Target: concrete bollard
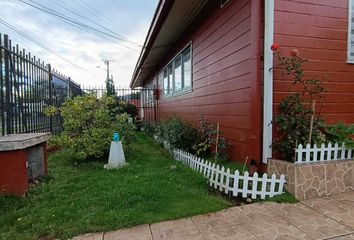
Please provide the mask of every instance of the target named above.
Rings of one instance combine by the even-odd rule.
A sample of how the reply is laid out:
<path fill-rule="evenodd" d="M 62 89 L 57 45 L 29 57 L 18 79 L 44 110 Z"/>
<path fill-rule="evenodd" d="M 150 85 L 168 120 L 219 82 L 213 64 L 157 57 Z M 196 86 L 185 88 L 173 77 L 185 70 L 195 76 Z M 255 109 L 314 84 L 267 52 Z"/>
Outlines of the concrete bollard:
<path fill-rule="evenodd" d="M 120 141 L 120 137 L 118 133 L 117 132 L 113 134 L 113 136 L 110 148 L 108 164 L 105 164 L 104 167 L 106 169 L 117 169 L 127 165 L 123 149 L 122 142 Z"/>

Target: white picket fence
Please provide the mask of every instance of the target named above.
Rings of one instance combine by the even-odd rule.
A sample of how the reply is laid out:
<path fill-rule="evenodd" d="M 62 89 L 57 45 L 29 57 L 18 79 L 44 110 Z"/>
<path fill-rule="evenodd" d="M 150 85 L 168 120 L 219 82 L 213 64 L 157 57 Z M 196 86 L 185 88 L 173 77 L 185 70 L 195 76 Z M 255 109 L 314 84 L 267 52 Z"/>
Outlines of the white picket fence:
<path fill-rule="evenodd" d="M 244 198 L 250 197 L 255 200 L 258 196 L 263 200 L 267 196 L 271 197 L 282 194 L 283 192 L 285 182 L 285 176 L 282 174 L 278 179 L 274 173 L 270 179 L 266 173 L 260 178 L 256 172 L 251 177 L 247 171 L 242 176 L 238 170 L 233 173 L 232 174 L 229 168 L 226 169 L 215 164 L 197 157 L 181 150 L 175 149 L 173 152 L 174 157 L 177 161 L 181 162 L 190 167 L 194 170 L 202 174 L 209 179 L 210 186 L 226 194 L 232 193 L 233 197 L 240 195 Z"/>
<path fill-rule="evenodd" d="M 302 163 L 319 162 L 323 161 L 338 160 L 353 159 L 354 157 L 354 153 L 353 149 L 348 149 L 346 148 L 344 143 L 343 143 L 339 146 L 338 142 L 333 145 L 330 143 L 326 146 L 323 142 L 319 148 L 315 143 L 313 147 L 309 144 L 307 144 L 305 148 L 302 144 L 299 144 L 297 149 L 296 147 L 295 152 L 295 164 Z"/>

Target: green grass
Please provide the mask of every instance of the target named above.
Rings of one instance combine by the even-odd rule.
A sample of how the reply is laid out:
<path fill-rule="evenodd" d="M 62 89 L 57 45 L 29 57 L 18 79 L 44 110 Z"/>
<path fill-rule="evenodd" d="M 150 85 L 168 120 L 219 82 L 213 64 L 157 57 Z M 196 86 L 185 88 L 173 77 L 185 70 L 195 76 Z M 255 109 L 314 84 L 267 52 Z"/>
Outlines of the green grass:
<path fill-rule="evenodd" d="M 271 198 L 269 198 L 269 197 L 262 201 L 270 202 L 283 203 L 297 203 L 298 201 L 294 196 L 286 191 L 284 191 L 286 192 L 280 195 L 277 195 Z"/>
<path fill-rule="evenodd" d="M 213 156 L 209 156 L 205 159 L 208 161 L 212 163 L 219 164 L 221 168 L 222 166 L 226 168 L 225 169 L 229 168 L 232 173 L 236 171 L 237 169 L 242 175 L 243 173 L 243 172 L 248 170 L 248 168 L 246 165 L 244 170 L 244 164 L 243 164 L 239 162 L 233 161 L 219 160 L 215 160 Z"/>
<path fill-rule="evenodd" d="M 169 219 L 175 219 L 203 213 L 213 212 L 227 207 L 231 204 L 221 197 L 209 194 L 206 180 L 200 175 L 173 160 L 166 151 L 162 149 L 149 138 L 142 134 L 138 133 L 136 143 L 132 145 L 133 152 L 127 156 L 128 166 L 122 169 L 109 171 L 102 168 L 105 162 L 92 162 L 75 164 L 68 153 L 60 152 L 49 156 L 49 175 L 48 179 L 30 190 L 27 197 L 23 199 L 11 197 L 0 197 L 0 239 L 37 239 L 41 237 L 66 239 L 72 236 L 88 232 L 107 231 L 145 223 L 151 223 Z M 170 165 L 177 165 L 177 170 L 171 170 Z"/>

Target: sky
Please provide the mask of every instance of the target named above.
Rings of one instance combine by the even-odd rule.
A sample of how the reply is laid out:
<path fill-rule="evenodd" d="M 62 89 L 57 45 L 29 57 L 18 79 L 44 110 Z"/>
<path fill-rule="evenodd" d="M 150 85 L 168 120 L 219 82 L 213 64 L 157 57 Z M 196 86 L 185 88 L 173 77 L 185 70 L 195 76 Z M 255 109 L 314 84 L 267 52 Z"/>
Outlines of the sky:
<path fill-rule="evenodd" d="M 19 44 L 20 49 L 25 48 L 29 52 L 46 63 L 50 63 L 52 67 L 73 80 L 82 86 L 103 86 L 106 78 L 106 66 L 103 62 L 104 59 L 114 60 L 110 64 L 110 72 L 113 76 L 114 84 L 118 86 L 128 86 L 154 13 L 158 0 L 40 0 L 0 0 L 1 13 L 0 18 L 0 34 L 8 34 L 13 43 Z M 52 11 L 56 14 L 82 23 L 98 30 L 112 36 L 108 36 L 101 33 L 85 31 L 70 25 L 54 16 L 30 6 L 24 2 Z M 56 53 L 59 57 L 49 52 L 3 24 L 2 20 L 45 45 Z"/>

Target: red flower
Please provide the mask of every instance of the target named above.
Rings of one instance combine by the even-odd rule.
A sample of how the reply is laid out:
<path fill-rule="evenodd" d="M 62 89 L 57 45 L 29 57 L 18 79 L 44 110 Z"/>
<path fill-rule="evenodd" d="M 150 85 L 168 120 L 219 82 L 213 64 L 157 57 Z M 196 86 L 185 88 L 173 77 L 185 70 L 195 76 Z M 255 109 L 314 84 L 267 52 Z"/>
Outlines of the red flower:
<path fill-rule="evenodd" d="M 296 49 L 294 49 L 290 51 L 289 55 L 293 57 L 297 57 L 299 55 L 299 51 Z"/>
<path fill-rule="evenodd" d="M 272 44 L 271 49 L 273 51 L 277 51 L 279 49 L 279 45 L 277 44 Z"/>

